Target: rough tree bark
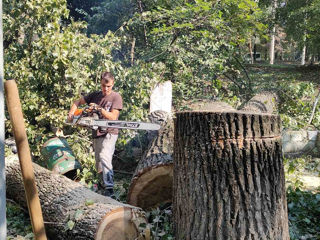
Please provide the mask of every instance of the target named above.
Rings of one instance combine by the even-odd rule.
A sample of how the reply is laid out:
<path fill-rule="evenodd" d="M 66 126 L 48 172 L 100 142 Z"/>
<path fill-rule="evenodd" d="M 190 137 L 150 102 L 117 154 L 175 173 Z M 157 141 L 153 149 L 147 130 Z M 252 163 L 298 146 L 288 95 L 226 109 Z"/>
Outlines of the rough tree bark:
<path fill-rule="evenodd" d="M 139 225 L 146 222 L 142 212 L 138 208 L 118 202 L 110 198 L 97 194 L 78 183 L 72 181 L 64 176 L 56 174 L 33 163 L 34 172 L 45 222 L 46 229 L 48 236 L 54 239 L 97 239 L 95 240 L 109 239 L 120 240 L 143 239 Z M 22 206 L 26 208 L 26 203 L 23 184 L 21 176 L 19 162 L 16 160 L 6 160 L 7 197 L 14 200 Z M 71 230 L 67 230 L 67 224 L 71 219 L 75 224 Z"/>
<path fill-rule="evenodd" d="M 174 145 L 173 204 L 175 233 L 176 239 L 202 240 L 207 239 L 289 239 L 287 210 L 280 130 L 280 120 L 279 116 L 268 114 L 258 114 L 242 112 L 229 112 L 217 111 L 215 112 L 185 112 L 177 113 L 175 123 Z"/>

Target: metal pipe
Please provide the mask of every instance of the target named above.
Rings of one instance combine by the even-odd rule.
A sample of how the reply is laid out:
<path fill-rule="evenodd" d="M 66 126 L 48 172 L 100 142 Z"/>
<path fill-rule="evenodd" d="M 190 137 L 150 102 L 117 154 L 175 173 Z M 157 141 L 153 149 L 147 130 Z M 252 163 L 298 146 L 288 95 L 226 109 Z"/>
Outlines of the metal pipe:
<path fill-rule="evenodd" d="M 5 168 L 4 147 L 5 134 L 4 115 L 4 96 L 3 81 L 4 77 L 3 66 L 3 38 L 2 15 L 2 0 L 0 0 L 0 239 L 6 239 L 6 231 L 7 233 L 6 226 L 6 191 L 5 172 Z"/>
<path fill-rule="evenodd" d="M 15 80 L 9 80 L 4 83 L 6 96 L 6 100 L 15 139 L 17 147 L 20 164 L 24 185 L 28 208 L 33 230 L 34 235 L 36 240 L 47 240 L 46 236 L 42 213 L 38 192 L 36 187 L 30 151 L 26 133 L 23 115 L 17 86 Z"/>

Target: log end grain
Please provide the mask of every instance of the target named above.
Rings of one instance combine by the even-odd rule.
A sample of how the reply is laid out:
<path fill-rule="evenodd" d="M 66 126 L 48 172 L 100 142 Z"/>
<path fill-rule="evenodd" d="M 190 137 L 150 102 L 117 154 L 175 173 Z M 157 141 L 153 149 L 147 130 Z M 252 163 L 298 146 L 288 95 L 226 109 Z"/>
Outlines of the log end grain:
<path fill-rule="evenodd" d="M 128 202 L 130 205 L 137 206 L 143 209 L 149 209 L 157 206 L 162 203 L 171 202 L 172 200 L 172 192 L 173 170 L 173 164 L 160 165 L 146 169 L 140 174 L 136 176 L 133 180 L 129 190 L 128 197 Z"/>
<path fill-rule="evenodd" d="M 98 240 L 108 239 L 109 240 L 119 240 L 140 239 L 144 239 L 141 228 L 141 224 L 145 224 L 146 220 L 144 216 L 140 212 L 135 210 L 131 208 L 124 207 L 122 208 L 118 208 L 111 212 L 105 215 L 100 222 L 96 234 L 95 239 Z"/>

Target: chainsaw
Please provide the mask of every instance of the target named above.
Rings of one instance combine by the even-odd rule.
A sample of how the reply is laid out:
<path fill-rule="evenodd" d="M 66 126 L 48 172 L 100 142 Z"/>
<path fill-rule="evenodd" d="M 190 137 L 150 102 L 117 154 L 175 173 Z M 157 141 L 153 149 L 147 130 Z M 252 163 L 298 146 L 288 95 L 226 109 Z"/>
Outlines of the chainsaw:
<path fill-rule="evenodd" d="M 137 122 L 127 121 L 115 120 L 99 119 L 99 115 L 100 113 L 98 110 L 87 107 L 88 108 L 81 109 L 77 109 L 74 115 L 72 123 L 67 121 L 67 124 L 73 125 L 77 125 L 90 128 L 94 130 L 101 128 L 101 130 L 105 130 L 108 128 L 129 129 L 134 130 L 157 130 L 161 129 L 159 124 L 144 122 Z"/>

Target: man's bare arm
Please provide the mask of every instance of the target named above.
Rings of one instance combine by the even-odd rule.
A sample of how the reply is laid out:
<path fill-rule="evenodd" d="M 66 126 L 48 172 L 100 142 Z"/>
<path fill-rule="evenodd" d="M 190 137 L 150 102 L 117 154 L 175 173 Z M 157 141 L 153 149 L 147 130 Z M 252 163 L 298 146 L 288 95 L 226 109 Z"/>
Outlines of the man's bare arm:
<path fill-rule="evenodd" d="M 100 111 L 103 117 L 109 120 L 117 120 L 119 116 L 119 110 L 115 109 L 113 109 L 109 112 L 108 112 L 104 109 L 102 107 Z"/>

